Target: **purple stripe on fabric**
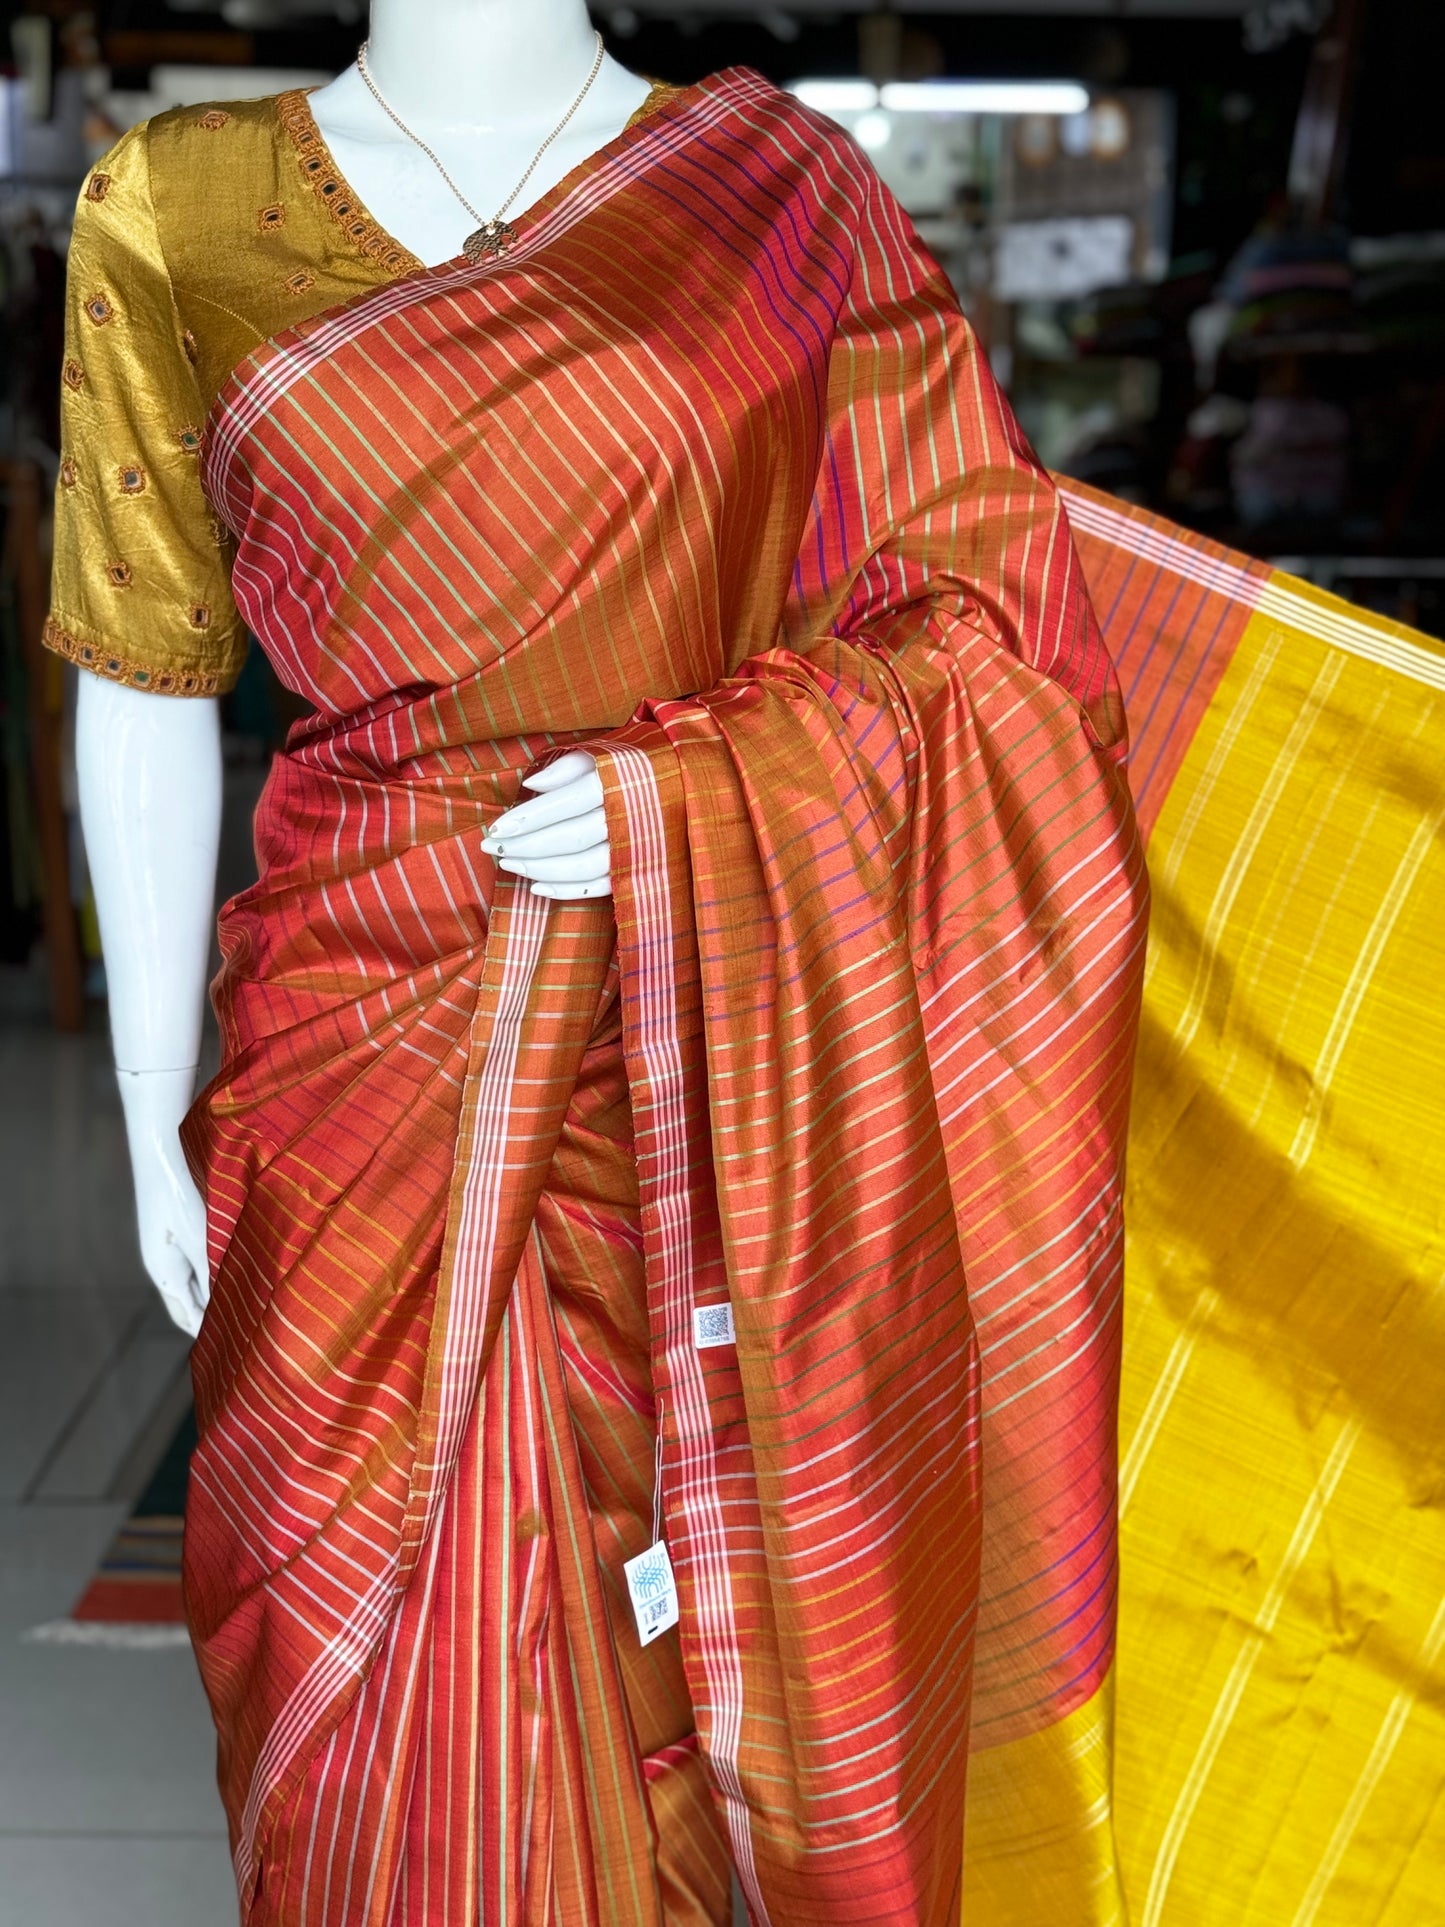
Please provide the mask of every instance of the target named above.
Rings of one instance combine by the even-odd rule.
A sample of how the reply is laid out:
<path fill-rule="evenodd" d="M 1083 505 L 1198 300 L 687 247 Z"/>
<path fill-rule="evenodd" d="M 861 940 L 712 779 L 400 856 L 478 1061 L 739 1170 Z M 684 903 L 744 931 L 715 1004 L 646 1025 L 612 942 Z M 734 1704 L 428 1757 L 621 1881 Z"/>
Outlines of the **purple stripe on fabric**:
<path fill-rule="evenodd" d="M 1085 1664 L 1065 1681 L 1054 1684 L 1047 1693 L 990 1718 L 975 1717 L 972 1728 L 975 1737 L 993 1725 L 1016 1724 L 1020 1717 L 1036 1711 L 1049 1710 L 1057 1719 L 1060 1706 L 1069 1711 L 1069 1697 L 1079 1686 L 1098 1674 L 1100 1656 L 1114 1649 L 1113 1625 L 1118 1583 L 1111 1590 L 1104 1609 L 1088 1630 L 1063 1657 L 1067 1659 L 1090 1648 L 1090 1656 Z M 1101 1640 L 1096 1637 L 1102 1629 L 1104 1636 Z"/>
<path fill-rule="evenodd" d="M 1172 746 L 1183 717 L 1188 713 L 1190 702 L 1207 667 L 1213 666 L 1220 635 L 1235 606 L 1227 602 L 1221 608 L 1217 622 L 1206 646 L 1201 650 L 1188 684 L 1180 694 L 1175 710 L 1147 768 L 1141 770 L 1134 785 L 1136 800 L 1149 793 L 1155 777 L 1166 754 Z M 1156 703 L 1151 707 L 1150 720 Z"/>
<path fill-rule="evenodd" d="M 1154 573 L 1144 590 L 1134 618 L 1115 651 L 1116 666 L 1130 660 L 1129 648 L 1147 615 L 1151 625 L 1142 653 L 1132 663 L 1132 675 L 1123 692 L 1127 706 L 1145 671 L 1156 655 L 1161 638 L 1167 633 L 1166 624 L 1188 586 L 1185 577 L 1173 576 L 1174 587 L 1162 614 L 1156 615 L 1151 607 L 1155 590 L 1163 579 L 1166 572 L 1156 566 Z M 1188 630 L 1178 648 L 1182 651 Z"/>

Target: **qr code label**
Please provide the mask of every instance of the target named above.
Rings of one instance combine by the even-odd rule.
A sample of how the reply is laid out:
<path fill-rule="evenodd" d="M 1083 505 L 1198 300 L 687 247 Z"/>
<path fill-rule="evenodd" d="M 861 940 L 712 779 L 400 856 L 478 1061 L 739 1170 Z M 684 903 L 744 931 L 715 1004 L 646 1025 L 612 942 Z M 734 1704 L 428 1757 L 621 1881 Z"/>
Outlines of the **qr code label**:
<path fill-rule="evenodd" d="M 736 1332 L 733 1311 L 729 1302 L 694 1308 L 694 1326 L 695 1348 L 700 1349 L 736 1344 Z"/>

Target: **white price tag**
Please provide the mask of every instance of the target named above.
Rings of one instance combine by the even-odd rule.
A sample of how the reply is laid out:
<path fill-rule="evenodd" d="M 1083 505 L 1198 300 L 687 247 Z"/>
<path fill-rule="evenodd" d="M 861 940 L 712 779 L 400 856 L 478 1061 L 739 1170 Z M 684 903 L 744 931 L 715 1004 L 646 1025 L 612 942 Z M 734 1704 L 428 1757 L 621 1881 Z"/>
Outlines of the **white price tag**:
<path fill-rule="evenodd" d="M 679 1609 L 676 1585 L 666 1544 L 659 1539 L 644 1552 L 625 1563 L 624 1570 L 641 1644 L 645 1646 L 679 1622 Z"/>
<path fill-rule="evenodd" d="M 733 1309 L 729 1302 L 695 1307 L 693 1314 L 695 1349 L 701 1349 L 736 1344 L 736 1333 Z"/>

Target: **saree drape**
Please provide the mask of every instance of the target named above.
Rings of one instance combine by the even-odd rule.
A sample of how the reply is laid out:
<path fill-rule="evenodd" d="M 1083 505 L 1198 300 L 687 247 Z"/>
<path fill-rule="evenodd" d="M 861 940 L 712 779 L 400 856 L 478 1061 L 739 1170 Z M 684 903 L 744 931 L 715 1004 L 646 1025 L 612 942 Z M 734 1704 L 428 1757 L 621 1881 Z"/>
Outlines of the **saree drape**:
<path fill-rule="evenodd" d="M 187 1530 L 187 1606 L 216 1723 L 244 1917 L 253 1924 L 721 1922 L 730 1860 L 757 1922 L 945 1922 L 959 1914 L 968 1758 L 1005 1760 L 1068 1725 L 1060 1826 L 1080 1839 L 1077 1919 L 1103 1918 L 1118 1896 L 1105 1771 L 1117 1585 L 1114 1434 L 1122 1269 L 1121 1174 L 1144 939 L 1144 869 L 1125 779 L 1122 706 L 1055 491 L 1026 450 L 936 267 L 847 137 L 753 75 L 735 70 L 683 91 L 540 201 L 502 263 L 416 273 L 274 339 L 235 371 L 207 425 L 205 484 L 236 539 L 236 602 L 285 681 L 316 707 L 274 766 L 257 820 L 261 880 L 222 916 L 222 1070 L 187 1121 L 186 1146 L 208 1199 L 214 1298 L 194 1357 L 200 1434 Z M 600 757 L 614 857 L 615 907 L 544 904 L 495 874 L 477 844 L 530 765 L 579 741 Z M 630 1624 L 620 1568 L 651 1539 L 655 1455 L 682 1625 L 643 1650 Z"/>

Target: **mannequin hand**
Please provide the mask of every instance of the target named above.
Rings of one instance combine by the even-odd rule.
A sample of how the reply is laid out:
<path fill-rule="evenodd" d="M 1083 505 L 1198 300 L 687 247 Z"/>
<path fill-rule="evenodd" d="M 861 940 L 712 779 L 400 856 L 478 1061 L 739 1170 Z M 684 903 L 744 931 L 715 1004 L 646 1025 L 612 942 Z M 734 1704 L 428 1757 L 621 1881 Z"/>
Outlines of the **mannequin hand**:
<path fill-rule="evenodd" d="M 567 753 L 542 771 L 524 779 L 524 786 L 537 794 L 503 813 L 492 825 L 481 847 L 507 873 L 530 880 L 533 895 L 566 900 L 611 896 L 610 863 L 602 785 L 593 756 L 580 750 Z"/>
<path fill-rule="evenodd" d="M 205 1206 L 186 1166 L 178 1136 L 179 1125 L 191 1103 L 195 1085 L 195 1069 L 179 1071 L 118 1072 L 134 1181 L 143 1265 L 162 1296 L 172 1320 L 193 1338 L 198 1333 L 209 1296 Z"/>

